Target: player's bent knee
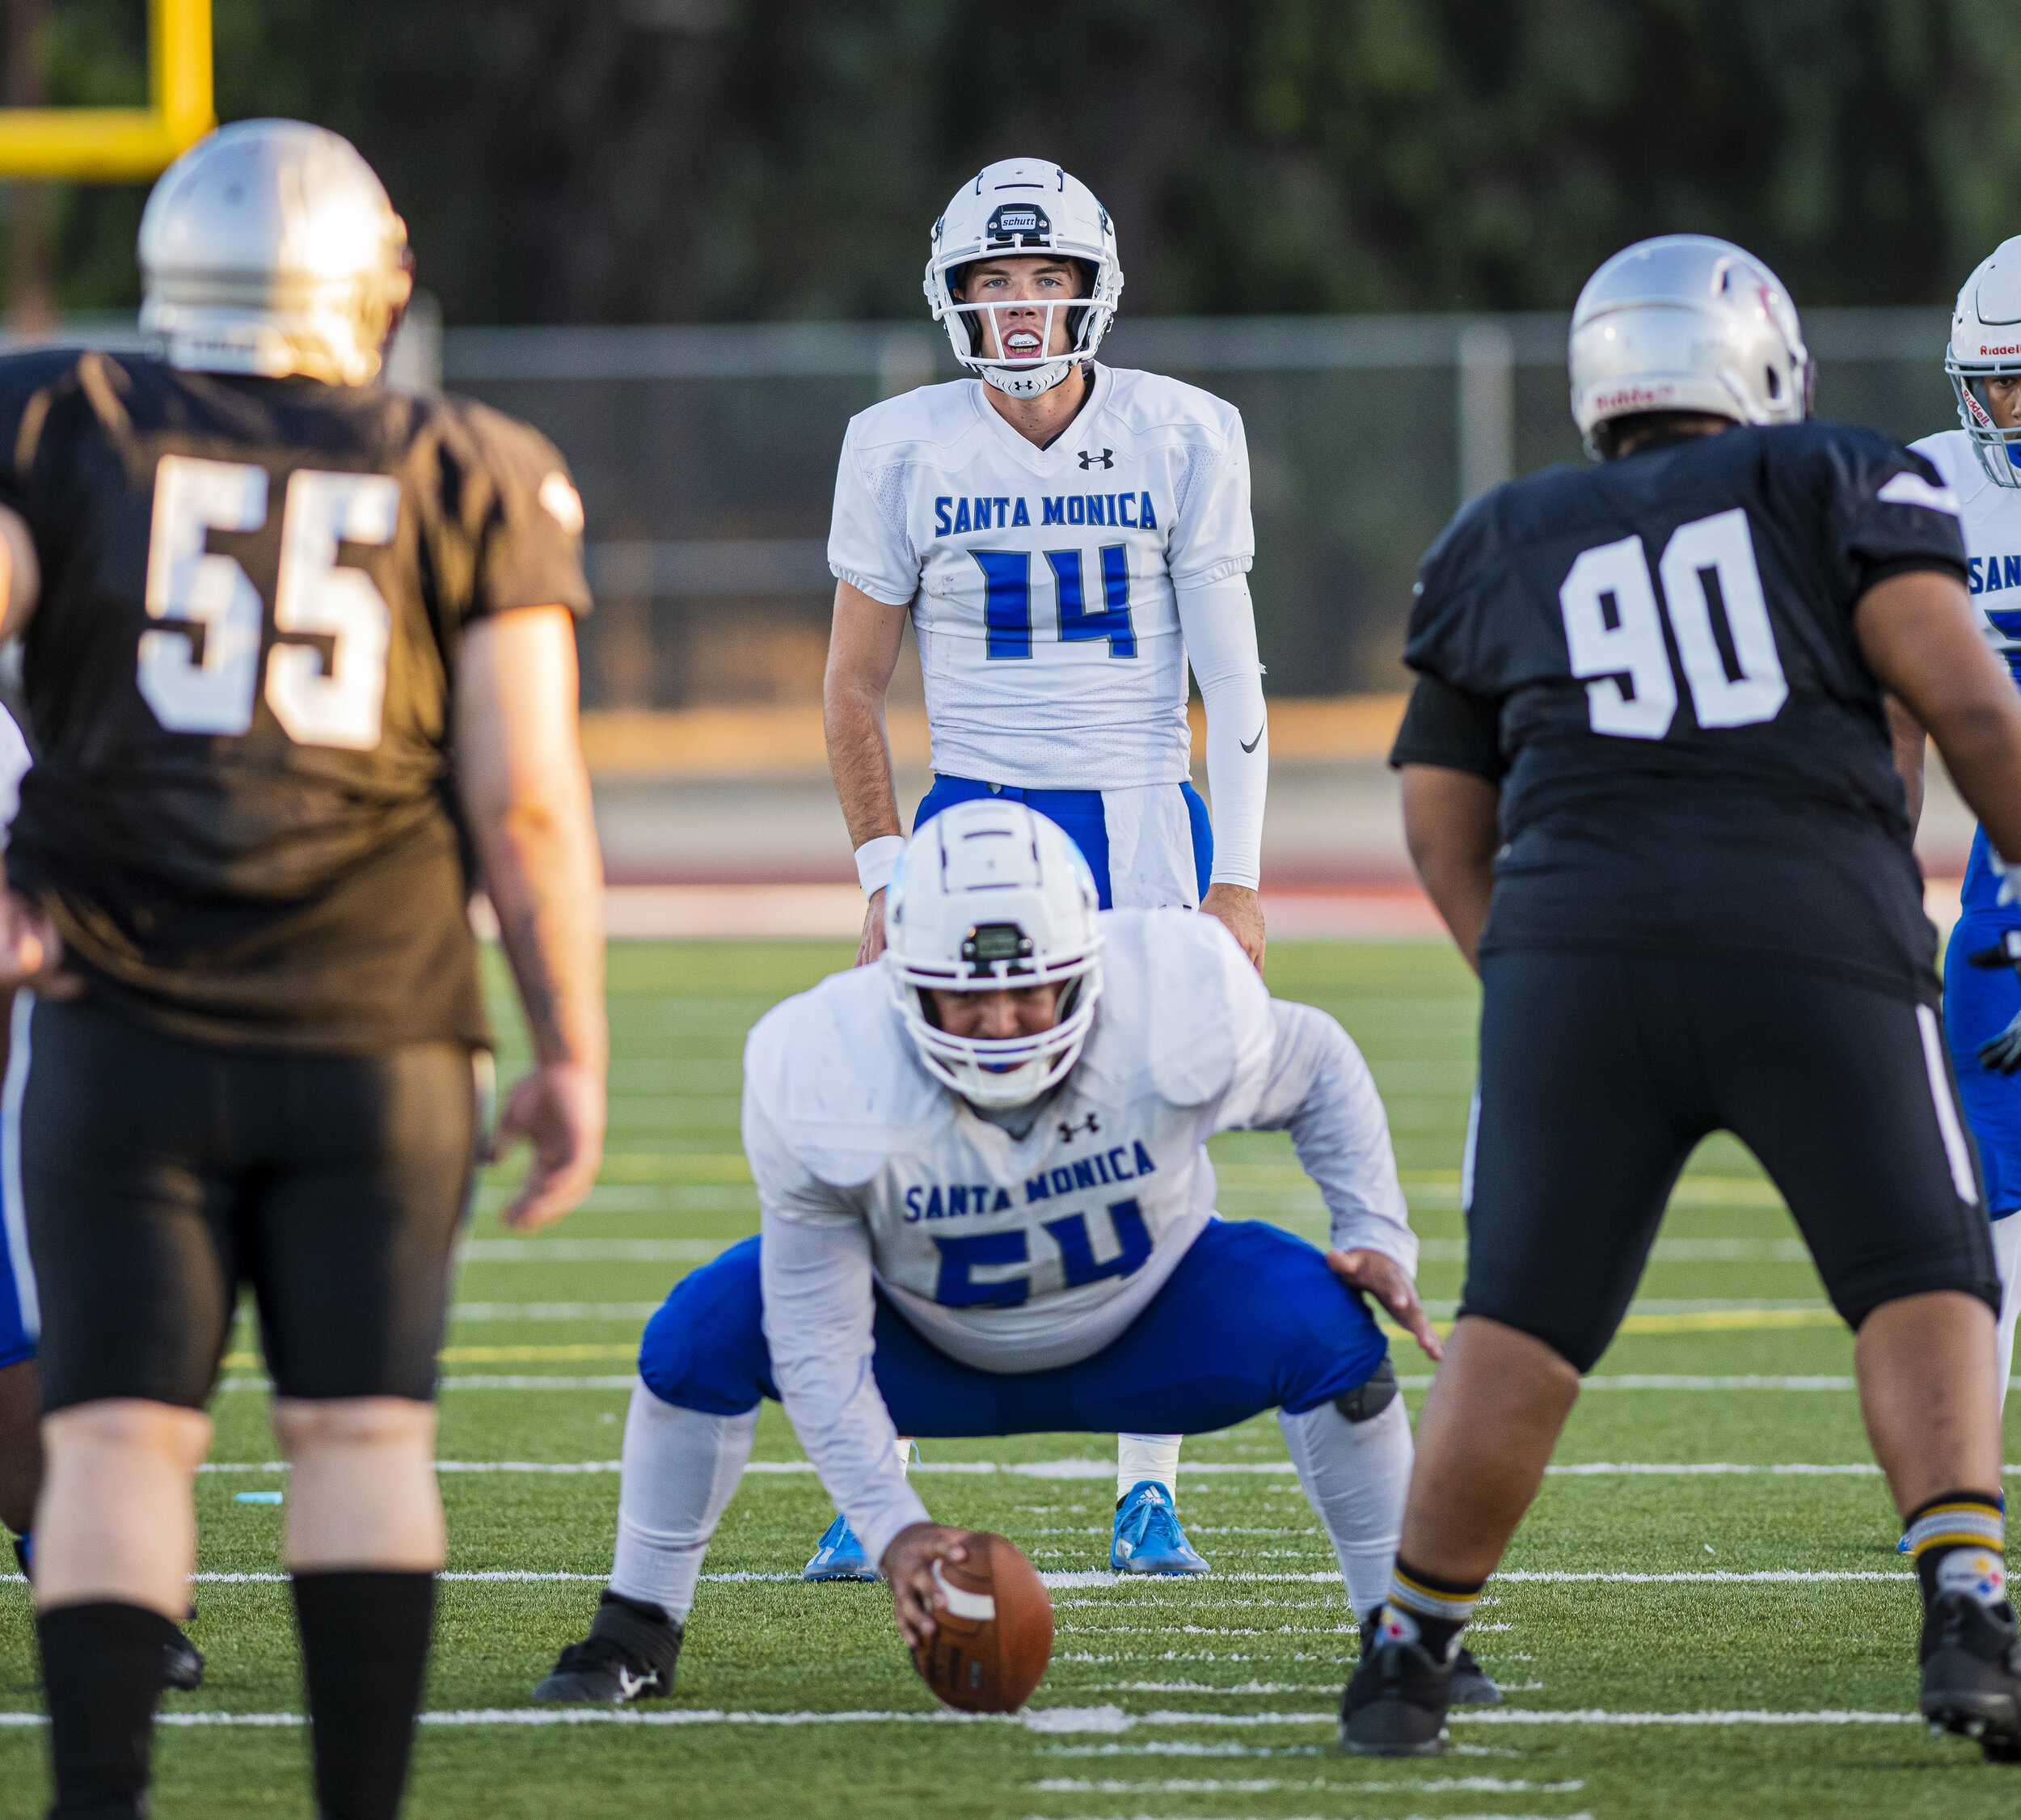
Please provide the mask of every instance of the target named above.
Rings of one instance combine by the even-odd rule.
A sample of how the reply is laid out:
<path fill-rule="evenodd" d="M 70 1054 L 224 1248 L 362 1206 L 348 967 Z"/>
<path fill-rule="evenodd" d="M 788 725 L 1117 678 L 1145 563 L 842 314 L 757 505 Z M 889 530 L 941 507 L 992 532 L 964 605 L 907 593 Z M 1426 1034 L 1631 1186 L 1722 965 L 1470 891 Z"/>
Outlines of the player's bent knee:
<path fill-rule="evenodd" d="M 403 1398 L 377 1396 L 329 1400 L 276 1399 L 272 1412 L 273 1427 L 283 1452 L 291 1460 L 322 1451 L 366 1450 L 400 1451 L 432 1449 L 437 1417 L 433 1404 Z"/>
<path fill-rule="evenodd" d="M 1334 1400 L 1334 1406 L 1350 1424 L 1362 1424 L 1381 1414 L 1399 1395 L 1399 1386 L 1392 1362 L 1386 1355 L 1366 1381 L 1356 1389 Z"/>

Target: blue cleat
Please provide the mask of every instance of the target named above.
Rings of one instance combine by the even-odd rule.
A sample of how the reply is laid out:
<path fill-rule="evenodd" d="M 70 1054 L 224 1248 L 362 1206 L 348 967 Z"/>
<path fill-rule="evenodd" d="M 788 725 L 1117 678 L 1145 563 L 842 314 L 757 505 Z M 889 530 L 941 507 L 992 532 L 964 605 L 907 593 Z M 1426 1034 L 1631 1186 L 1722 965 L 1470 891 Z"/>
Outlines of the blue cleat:
<path fill-rule="evenodd" d="M 844 1516 L 838 1513 L 821 1535 L 814 1554 L 802 1571 L 801 1578 L 806 1581 L 875 1581 L 879 1576 Z"/>
<path fill-rule="evenodd" d="M 1210 1573 L 1210 1566 L 1188 1541 L 1169 1495 L 1158 1481 L 1145 1480 L 1134 1484 L 1118 1505 L 1115 1516 L 1111 1562 L 1114 1572 L 1146 1575 L 1194 1576 Z"/>

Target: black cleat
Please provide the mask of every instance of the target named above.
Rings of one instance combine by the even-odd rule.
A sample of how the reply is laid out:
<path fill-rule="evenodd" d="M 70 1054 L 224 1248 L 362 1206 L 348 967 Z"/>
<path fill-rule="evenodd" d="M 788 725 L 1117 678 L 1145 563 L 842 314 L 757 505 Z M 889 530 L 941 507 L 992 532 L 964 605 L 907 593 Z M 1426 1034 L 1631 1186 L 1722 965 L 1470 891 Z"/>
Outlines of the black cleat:
<path fill-rule="evenodd" d="M 621 1705 L 646 1698 L 667 1698 L 673 1692 L 675 1666 L 682 1637 L 681 1627 L 671 1622 L 660 1607 L 605 1592 L 587 1640 L 564 1648 L 553 1670 L 534 1689 L 533 1700 L 542 1703 Z"/>
<path fill-rule="evenodd" d="M 1447 1706 L 1500 1706 L 1502 1703 L 1501 1691 L 1468 1649 L 1462 1645 L 1455 1653 L 1451 1664 L 1451 1678 L 1447 1695 Z M 1375 1628 L 1380 1619 L 1380 1607 L 1361 1622 L 1361 1649 L 1362 1658 L 1367 1658 L 1372 1648 Z"/>
<path fill-rule="evenodd" d="M 1986 1607 L 1966 1593 L 1940 1593 L 1926 1607 L 1920 1650 L 1922 1682 L 1919 1709 L 1933 1729 L 1973 1738 L 1990 1762 L 2021 1762 L 2021 1642 L 2012 1606 Z"/>
<path fill-rule="evenodd" d="M 184 1692 L 194 1691 L 202 1686 L 206 1660 L 185 1636 L 165 1646 L 164 1683 L 167 1688 Z"/>
<path fill-rule="evenodd" d="M 1340 1742 L 1352 1754 L 1381 1756 L 1423 1756 L 1439 1754 L 1446 1745 L 1446 1712 L 1452 1701 L 1453 1666 L 1437 1662 L 1420 1644 L 1375 1638 L 1365 1653 L 1344 1693 Z"/>

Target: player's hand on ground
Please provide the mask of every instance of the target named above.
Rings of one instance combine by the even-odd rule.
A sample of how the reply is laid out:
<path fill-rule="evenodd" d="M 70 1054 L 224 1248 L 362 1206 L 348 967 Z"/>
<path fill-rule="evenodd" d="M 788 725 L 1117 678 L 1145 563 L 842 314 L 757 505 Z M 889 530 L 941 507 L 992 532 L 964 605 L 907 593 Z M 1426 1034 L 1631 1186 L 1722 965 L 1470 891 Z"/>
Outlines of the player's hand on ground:
<path fill-rule="evenodd" d="M 1199 907 L 1203 912 L 1216 917 L 1230 930 L 1254 966 L 1261 973 L 1265 958 L 1265 926 L 1259 896 L 1255 889 L 1226 883 L 1211 885 Z"/>
<path fill-rule="evenodd" d="M 935 1614 L 943 1603 L 932 1573 L 936 1562 L 965 1560 L 973 1531 L 923 1522 L 903 1529 L 886 1550 L 880 1565 L 892 1594 L 894 1620 L 901 1637 L 909 1649 L 932 1635 L 936 1628 Z"/>
<path fill-rule="evenodd" d="M 36 900 L 10 889 L 0 894 L 0 994 L 7 994 L 25 986 L 45 999 L 64 999 L 75 997 L 83 988 L 77 976 L 61 972 L 63 953 L 62 941 L 48 911 Z"/>
<path fill-rule="evenodd" d="M 534 1231 L 561 1218 L 586 1198 L 601 1166 L 607 1113 L 605 1079 L 601 1071 L 576 1062 L 539 1063 L 514 1085 L 505 1100 L 487 1160 L 500 1161 L 519 1138 L 526 1138 L 532 1151 L 526 1176 L 500 1218 L 504 1227 L 518 1231 Z"/>
<path fill-rule="evenodd" d="M 879 959 L 885 947 L 884 931 L 885 890 L 881 888 L 869 897 L 864 925 L 854 965 L 859 967 L 869 965 Z"/>
<path fill-rule="evenodd" d="M 1331 1250 L 1327 1256 L 1327 1265 L 1344 1284 L 1375 1296 L 1386 1311 L 1414 1337 L 1422 1350 L 1436 1362 L 1443 1358 L 1443 1348 L 1421 1305 L 1411 1276 L 1394 1260 L 1377 1251 L 1358 1249 L 1349 1251 Z"/>

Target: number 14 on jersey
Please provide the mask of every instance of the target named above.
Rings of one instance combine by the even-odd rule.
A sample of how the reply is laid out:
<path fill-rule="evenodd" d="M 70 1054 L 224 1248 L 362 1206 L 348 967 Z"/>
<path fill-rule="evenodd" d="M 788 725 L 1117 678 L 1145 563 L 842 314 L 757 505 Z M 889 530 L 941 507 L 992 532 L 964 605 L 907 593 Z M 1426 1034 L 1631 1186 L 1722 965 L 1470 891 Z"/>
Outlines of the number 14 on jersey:
<path fill-rule="evenodd" d="M 367 751 L 380 741 L 392 616 L 384 597 L 365 571 L 337 563 L 340 543 L 390 545 L 397 528 L 400 484 L 386 475 L 297 470 L 288 477 L 272 617 L 276 636 L 265 665 L 264 698 L 281 726 L 297 744 Z M 141 635 L 137 686 L 162 726 L 173 732 L 241 736 L 249 730 L 259 687 L 265 608 L 257 589 L 236 559 L 205 548 L 209 530 L 255 531 L 267 522 L 269 484 L 266 469 L 253 465 L 167 454 L 157 467 L 145 597 L 148 615 L 164 623 Z M 331 640 L 327 669 L 319 641 Z"/>

